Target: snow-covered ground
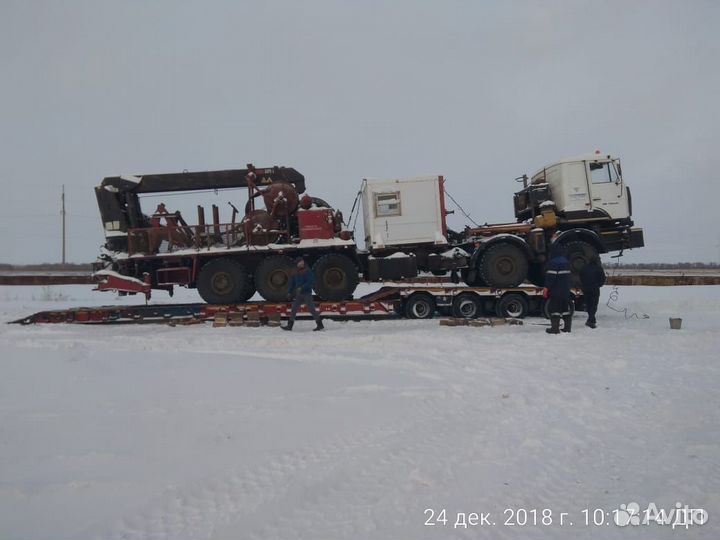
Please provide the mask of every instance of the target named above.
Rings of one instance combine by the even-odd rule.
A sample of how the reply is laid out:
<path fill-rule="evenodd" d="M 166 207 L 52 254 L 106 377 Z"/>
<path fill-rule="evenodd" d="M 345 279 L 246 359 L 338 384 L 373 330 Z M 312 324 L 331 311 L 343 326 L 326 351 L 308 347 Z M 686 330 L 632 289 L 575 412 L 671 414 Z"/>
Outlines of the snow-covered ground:
<path fill-rule="evenodd" d="M 313 334 L 311 322 L 300 322 L 292 334 L 273 328 L 172 327 L 157 325 L 101 326 L 59 325 L 35 326 L 0 325 L 0 538 L 246 538 L 537 538 L 718 538 L 720 530 L 720 287 L 621 287 L 617 305 L 651 318 L 631 319 L 602 305 L 597 331 L 582 326 L 583 314 L 577 314 L 572 335 L 547 336 L 541 319 L 528 319 L 525 325 L 488 328 L 440 327 L 436 321 L 327 322 L 327 332 Z M 39 310 L 116 302 L 111 295 L 91 292 L 87 286 L 0 288 L 0 320 L 4 322 Z M 612 511 L 630 503 L 672 510 L 677 502 L 708 511 L 709 521 L 703 526 L 614 525 Z M 490 513 L 488 524 L 454 528 L 457 513 Z M 426 526 L 428 509 L 445 512 L 448 523 Z M 683 317 L 682 331 L 669 330 L 668 316 Z M 515 524 L 528 512 L 528 525 L 507 525 L 510 510 Z M 552 524 L 542 525 L 543 509 L 552 510 Z M 196 299 L 187 291 L 175 300 Z M 539 525 L 531 525 L 535 508 Z"/>

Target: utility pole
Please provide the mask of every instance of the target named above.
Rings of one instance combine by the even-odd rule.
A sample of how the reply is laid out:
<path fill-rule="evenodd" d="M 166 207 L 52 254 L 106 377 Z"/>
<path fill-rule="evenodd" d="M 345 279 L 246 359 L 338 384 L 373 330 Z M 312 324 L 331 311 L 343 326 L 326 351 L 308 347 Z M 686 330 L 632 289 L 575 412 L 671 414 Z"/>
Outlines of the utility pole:
<path fill-rule="evenodd" d="M 64 265 L 66 262 L 66 221 L 65 200 L 65 196 L 64 183 L 62 186 L 61 205 L 62 227 L 62 264 Z"/>

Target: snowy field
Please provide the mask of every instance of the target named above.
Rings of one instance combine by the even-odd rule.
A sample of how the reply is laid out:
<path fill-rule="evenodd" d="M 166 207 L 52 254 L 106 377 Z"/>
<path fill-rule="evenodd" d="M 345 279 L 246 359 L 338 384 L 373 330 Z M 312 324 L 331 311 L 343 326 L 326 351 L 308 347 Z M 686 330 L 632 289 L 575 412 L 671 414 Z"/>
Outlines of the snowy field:
<path fill-rule="evenodd" d="M 440 327 L 437 321 L 327 322 L 327 332 L 313 334 L 311 322 L 299 322 L 292 334 L 273 328 L 170 327 L 166 326 L 0 325 L 0 538 L 524 538 L 719 538 L 720 528 L 720 287 L 621 287 L 617 305 L 651 317 L 630 319 L 601 305 L 598 330 L 587 329 L 579 312 L 572 335 L 546 336 L 542 319 L 527 319 L 525 325 L 490 328 Z M 111 295 L 91 292 L 88 286 L 0 287 L 0 320 L 5 322 L 40 310 L 117 302 Z M 709 522 L 687 529 L 655 524 L 616 526 L 611 512 L 631 502 L 670 511 L 677 503 L 707 510 Z M 457 513 L 490 513 L 488 524 L 454 528 Z M 428 510 L 446 510 L 447 524 L 426 525 Z M 682 331 L 669 330 L 668 316 L 683 317 Z M 552 524 L 540 523 L 543 509 L 552 510 Z M 187 291 L 177 301 L 196 300 Z M 532 525 L 532 509 L 536 509 L 538 525 Z"/>

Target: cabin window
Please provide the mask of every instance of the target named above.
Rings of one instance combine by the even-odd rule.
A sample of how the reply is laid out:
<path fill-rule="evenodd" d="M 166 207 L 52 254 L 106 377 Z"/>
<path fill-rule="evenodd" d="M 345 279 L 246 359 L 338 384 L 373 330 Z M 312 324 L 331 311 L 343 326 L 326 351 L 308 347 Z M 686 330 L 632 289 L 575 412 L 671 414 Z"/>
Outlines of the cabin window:
<path fill-rule="evenodd" d="M 397 216 L 401 215 L 400 192 L 396 191 L 397 192 L 381 193 L 375 193 L 375 215 L 378 217 Z"/>
<path fill-rule="evenodd" d="M 618 177 L 617 172 L 613 163 L 611 162 L 590 162 L 589 166 L 592 184 L 618 182 Z"/>

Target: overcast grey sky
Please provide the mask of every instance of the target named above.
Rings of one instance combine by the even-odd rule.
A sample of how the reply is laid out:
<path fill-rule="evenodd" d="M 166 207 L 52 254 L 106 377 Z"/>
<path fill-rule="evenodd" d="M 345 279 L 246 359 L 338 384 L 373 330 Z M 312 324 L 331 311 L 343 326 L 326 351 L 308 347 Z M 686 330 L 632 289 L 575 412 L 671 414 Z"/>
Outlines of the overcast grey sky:
<path fill-rule="evenodd" d="M 599 149 L 622 157 L 625 179 L 632 188 L 636 224 L 644 228 L 647 247 L 627 254 L 625 261 L 720 260 L 718 122 L 720 118 L 720 2 L 705 1 L 518 1 L 136 2 L 0 0 L 0 212 L 1 262 L 39 262 L 60 260 L 59 200 L 61 183 L 66 185 L 69 226 L 68 260 L 93 261 L 103 240 L 93 189 L 102 177 L 117 174 L 241 168 L 246 163 L 293 166 L 306 176 L 310 192 L 348 213 L 361 179 L 445 174 L 450 193 L 480 222 L 512 221 L 513 178 L 561 158 Z M 467 220 L 456 214 L 450 224 L 460 229 Z M 223 194 L 216 200 L 226 207 L 228 196 Z M 177 197 L 166 201 L 173 210 Z"/>

